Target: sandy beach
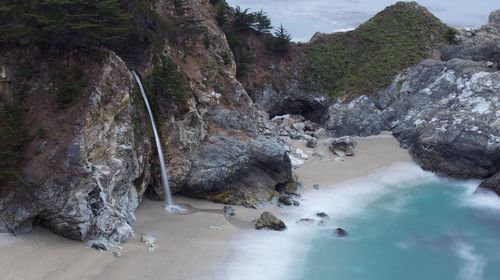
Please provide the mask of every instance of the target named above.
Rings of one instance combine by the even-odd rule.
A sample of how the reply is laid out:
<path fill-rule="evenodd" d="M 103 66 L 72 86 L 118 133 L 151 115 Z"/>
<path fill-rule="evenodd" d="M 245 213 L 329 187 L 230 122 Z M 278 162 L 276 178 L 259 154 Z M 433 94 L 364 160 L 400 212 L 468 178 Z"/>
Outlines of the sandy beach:
<path fill-rule="evenodd" d="M 164 212 L 162 202 L 155 202 L 145 199 L 136 212 L 137 220 L 134 226 L 135 236 L 122 245 L 121 257 L 115 257 L 113 252 L 103 252 L 85 248 L 84 244 L 57 236 L 45 229 L 38 227 L 28 236 L 15 237 L 5 234 L 0 234 L 0 279 L 9 280 L 107 279 L 111 280 L 142 279 L 226 279 L 223 272 L 226 262 L 242 246 L 247 246 L 239 241 L 241 235 L 254 232 L 252 220 L 260 215 L 263 211 L 268 210 L 280 217 L 290 211 L 290 207 L 280 208 L 273 206 L 263 209 L 248 209 L 236 206 L 236 217 L 228 219 L 221 212 L 223 205 L 180 197 L 173 197 L 176 204 L 189 204 L 197 209 L 208 210 L 185 215 L 169 215 Z M 323 188 L 329 187 L 346 180 L 365 176 L 379 169 L 398 162 L 412 161 L 407 152 L 399 147 L 398 143 L 389 133 L 378 136 L 358 139 L 359 147 L 357 154 L 342 161 L 338 160 L 328 151 L 327 143 L 321 142 L 315 151 L 325 155 L 323 159 L 313 156 L 313 150 L 305 147 L 305 143 L 294 143 L 309 155 L 309 160 L 295 172 L 306 186 L 305 192 L 312 191 L 312 184 L 319 184 Z M 156 237 L 156 249 L 150 253 L 147 245 L 141 242 L 141 236 L 149 232 Z M 222 226 L 217 229 L 213 225 Z M 277 234 L 265 232 L 261 234 Z"/>

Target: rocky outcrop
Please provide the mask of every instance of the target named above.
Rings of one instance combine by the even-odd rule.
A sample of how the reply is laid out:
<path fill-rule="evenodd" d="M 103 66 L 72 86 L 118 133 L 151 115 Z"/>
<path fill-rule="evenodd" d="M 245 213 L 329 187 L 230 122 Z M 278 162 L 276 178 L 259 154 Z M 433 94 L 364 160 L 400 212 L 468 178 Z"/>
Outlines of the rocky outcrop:
<path fill-rule="evenodd" d="M 499 97 L 500 87 L 500 71 L 486 65 L 485 61 L 477 62 L 470 59 L 492 59 L 492 53 L 483 53 L 483 57 L 472 57 L 456 52 L 456 56 L 469 59 L 455 58 L 445 61 L 428 59 L 398 75 L 391 86 L 376 95 L 359 97 L 347 102 L 337 102 L 330 107 L 328 119 L 322 124 L 336 136 L 352 135 L 365 136 L 375 134 L 385 130 L 391 130 L 404 148 L 408 148 L 414 160 L 424 168 L 441 174 L 458 178 L 488 178 L 500 170 L 500 126 L 498 121 L 500 117 Z M 490 18 L 490 23 L 478 31 L 475 43 L 466 42 L 461 45 L 451 47 L 469 50 L 483 44 L 489 44 L 493 41 L 498 42 L 500 38 L 497 19 L 499 12 L 494 12 Z M 496 49 L 493 53 L 493 58 L 499 53 Z"/>
<path fill-rule="evenodd" d="M 491 13 L 488 24 L 476 30 L 459 29 L 456 36 L 457 44 L 444 46 L 441 49 L 441 56 L 443 60 L 449 60 L 453 58 L 457 58 L 478 61 L 491 62 L 490 67 L 500 68 L 500 45 L 499 41 L 500 35 L 500 9 Z"/>
<path fill-rule="evenodd" d="M 208 143 L 202 146 L 193 158 L 192 167 L 185 185 L 181 192 L 188 195 L 203 198 L 222 203 L 244 205 L 250 207 L 258 207 L 270 201 L 277 201 L 278 197 L 277 186 L 288 182 L 291 178 L 291 163 L 284 147 L 273 139 L 262 136 L 252 139 L 240 139 L 229 136 L 212 136 L 207 139 Z"/>
<path fill-rule="evenodd" d="M 18 86 L 29 92 L 22 105 L 28 110 L 29 132 L 33 139 L 23 145 L 22 179 L 30 184 L 6 190 L 0 188 L 0 231 L 9 231 L 17 234 L 29 232 L 33 224 L 39 223 L 66 237 L 85 241 L 91 246 L 105 249 L 126 239 L 132 232 L 134 213 L 147 187 L 151 197 L 163 200 L 163 189 L 160 184 L 157 160 L 153 150 L 148 119 L 128 68 L 133 68 L 140 74 L 147 89 L 155 112 L 171 177 L 170 182 L 174 192 L 219 202 L 257 207 L 266 203 L 277 201 L 281 187 L 292 181 L 291 166 L 284 143 L 279 139 L 273 124 L 259 112 L 243 87 L 236 79 L 235 63 L 225 35 L 215 20 L 216 8 L 208 1 L 187 0 L 183 1 L 153 1 L 142 6 L 151 25 L 145 27 L 150 33 L 148 39 L 133 46 L 116 49 L 126 58 L 126 63 L 110 50 L 62 52 L 55 58 L 44 53 L 35 57 L 36 48 L 4 51 L 0 54 L 0 102 L 11 99 Z M 62 92 L 71 96 L 76 95 L 75 81 L 63 88 L 61 81 L 70 68 L 78 69 L 77 81 L 86 80 L 85 88 L 80 96 L 62 108 L 56 108 L 54 93 Z M 175 88 L 155 86 L 155 80 L 166 78 L 157 76 L 167 72 L 168 79 L 175 79 Z M 176 27 L 156 35 L 154 25 L 172 27 L 173 23 Z M 16 73 L 25 73 L 33 70 L 37 72 L 27 77 L 18 77 Z M 24 60 L 31 60 L 27 72 L 24 66 Z"/>
<path fill-rule="evenodd" d="M 353 138 L 348 136 L 344 136 L 344 137 L 333 139 L 329 146 L 329 150 L 333 153 L 339 156 L 354 156 L 357 150 L 357 141 Z"/>
<path fill-rule="evenodd" d="M 276 217 L 272 214 L 271 213 L 266 211 L 260 217 L 256 222 L 255 225 L 256 229 L 260 230 L 261 229 L 268 229 L 272 230 L 281 231 L 285 230 L 287 228 L 284 222 Z"/>
<path fill-rule="evenodd" d="M 131 224 L 136 220 L 134 213 L 150 180 L 150 164 L 152 156 L 152 145 L 148 136 L 147 120 L 142 109 L 143 103 L 134 92 L 134 84 L 130 73 L 122 60 L 111 51 L 102 51 L 100 63 L 78 55 L 64 56 L 53 61 L 39 59 L 41 69 L 34 69 L 43 73 L 45 65 L 53 65 L 59 63 L 82 63 L 82 69 L 89 82 L 76 103 L 64 111 L 57 108 L 49 92 L 58 90 L 50 87 L 53 76 L 36 76 L 26 83 L 34 85 L 25 103 L 28 107 L 27 118 L 32 120 L 30 131 L 47 131 L 45 135 L 38 134 L 27 146 L 22 170 L 25 183 L 17 189 L 11 190 L 7 196 L 0 199 L 0 230 L 6 230 L 16 234 L 29 232 L 35 220 L 58 234 L 74 239 L 86 241 L 89 245 L 105 249 L 128 238 L 132 232 Z M 17 69 L 19 61 L 17 50 L 2 54 L 2 67 L 8 69 Z"/>
<path fill-rule="evenodd" d="M 500 172 L 497 172 L 496 174 L 489 178 L 485 180 L 481 183 L 480 188 L 492 190 L 493 191 L 500 196 Z"/>

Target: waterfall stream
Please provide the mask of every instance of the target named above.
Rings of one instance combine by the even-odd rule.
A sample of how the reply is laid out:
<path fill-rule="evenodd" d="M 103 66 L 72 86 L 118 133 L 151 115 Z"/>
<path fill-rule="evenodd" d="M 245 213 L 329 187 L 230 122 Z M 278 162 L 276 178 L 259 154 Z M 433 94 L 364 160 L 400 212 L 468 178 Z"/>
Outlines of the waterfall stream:
<path fill-rule="evenodd" d="M 152 111 L 146 94 L 142 83 L 140 78 L 135 71 L 131 71 L 139 87 L 150 117 L 151 124 L 153 131 L 160 163 L 161 171 L 161 181 L 164 189 L 165 197 L 165 207 L 166 211 L 171 213 L 178 212 L 183 212 L 183 208 L 177 205 L 174 205 L 168 180 L 168 172 L 164 157 L 160 139 L 159 135 Z"/>

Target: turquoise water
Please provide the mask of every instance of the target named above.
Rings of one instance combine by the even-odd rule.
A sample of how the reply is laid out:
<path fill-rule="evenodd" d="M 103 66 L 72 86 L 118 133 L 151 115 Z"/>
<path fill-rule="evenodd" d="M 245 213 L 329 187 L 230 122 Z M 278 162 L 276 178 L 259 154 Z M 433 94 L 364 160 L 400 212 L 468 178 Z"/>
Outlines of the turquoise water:
<path fill-rule="evenodd" d="M 436 280 L 453 279 L 500 280 L 500 200 L 490 194 L 473 194 L 474 188 L 471 184 L 452 182 L 436 178 L 426 182 L 418 183 L 401 182 L 407 186 L 399 186 L 367 203 L 358 205 L 363 209 L 353 216 L 340 217 L 334 221 L 335 226 L 320 228 L 314 233 L 309 250 L 305 255 L 301 279 L 308 280 L 322 279 L 365 280 L 405 280 L 417 279 Z M 333 229 L 339 225 L 350 233 L 347 238 L 338 238 L 333 235 Z M 333 205 L 331 212 L 336 212 Z"/>
<path fill-rule="evenodd" d="M 236 243 L 230 257 L 220 269 L 221 273 L 217 279 L 232 280 L 425 280 L 500 280 L 500 198 L 492 192 L 475 193 L 479 182 L 475 181 L 464 182 L 447 180 L 425 171 L 413 163 L 401 162 L 359 178 L 329 186 L 321 186 L 320 191 L 304 192 L 300 207 L 283 208 L 283 211 L 273 210 L 276 215 L 284 220 L 288 228 L 285 232 L 261 231 L 251 231 Z M 320 225 L 317 212 L 326 212 L 331 220 L 325 225 Z M 350 233 L 346 238 L 335 237 L 334 232 L 339 226 Z M 303 218 L 316 219 L 314 223 L 306 224 L 296 223 Z M 337 174 L 331 172 L 332 179 Z"/>

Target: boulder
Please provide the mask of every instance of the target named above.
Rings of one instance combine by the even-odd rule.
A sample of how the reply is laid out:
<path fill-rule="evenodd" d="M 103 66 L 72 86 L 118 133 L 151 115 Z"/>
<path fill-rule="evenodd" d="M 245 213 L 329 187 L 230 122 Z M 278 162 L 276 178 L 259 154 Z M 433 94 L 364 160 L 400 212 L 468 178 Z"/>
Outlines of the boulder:
<path fill-rule="evenodd" d="M 185 184 L 180 192 L 188 196 L 207 199 L 212 201 L 226 204 L 239 205 L 256 208 L 278 199 L 277 186 L 292 181 L 291 162 L 284 147 L 274 139 L 261 136 L 248 140 L 226 135 L 210 136 L 198 150 L 192 160 L 192 166 Z"/>
<path fill-rule="evenodd" d="M 346 230 L 345 232 L 345 230 L 341 228 L 337 228 L 335 231 L 335 235 L 338 237 L 346 237 L 348 234 Z"/>
<path fill-rule="evenodd" d="M 261 229 L 268 229 L 272 230 L 281 231 L 285 230 L 287 228 L 284 222 L 276 217 L 272 214 L 271 213 L 266 211 L 260 217 L 256 222 L 255 225 L 256 229 L 260 230 Z"/>
<path fill-rule="evenodd" d="M 310 139 L 309 141 L 308 139 L 306 146 L 309 148 L 316 148 L 318 144 L 318 140 L 316 139 Z"/>
<path fill-rule="evenodd" d="M 352 156 L 356 153 L 357 149 L 357 141 L 353 138 L 348 136 L 344 136 L 344 137 L 339 138 L 332 140 L 332 141 L 329 146 L 330 151 L 334 153 L 339 156 Z"/>
<path fill-rule="evenodd" d="M 491 190 L 493 191 L 500 196 L 500 172 L 497 172 L 496 174 L 489 178 L 488 178 L 481 183 L 479 187 L 485 189 Z"/>
<path fill-rule="evenodd" d="M 324 218 L 329 219 L 329 215 L 324 212 L 319 212 L 315 214 L 317 215 L 315 216 L 321 217 L 319 218 Z"/>
<path fill-rule="evenodd" d="M 225 215 L 228 216 L 234 216 L 235 214 L 235 209 L 233 207 L 229 206 L 224 206 L 223 209 Z"/>

